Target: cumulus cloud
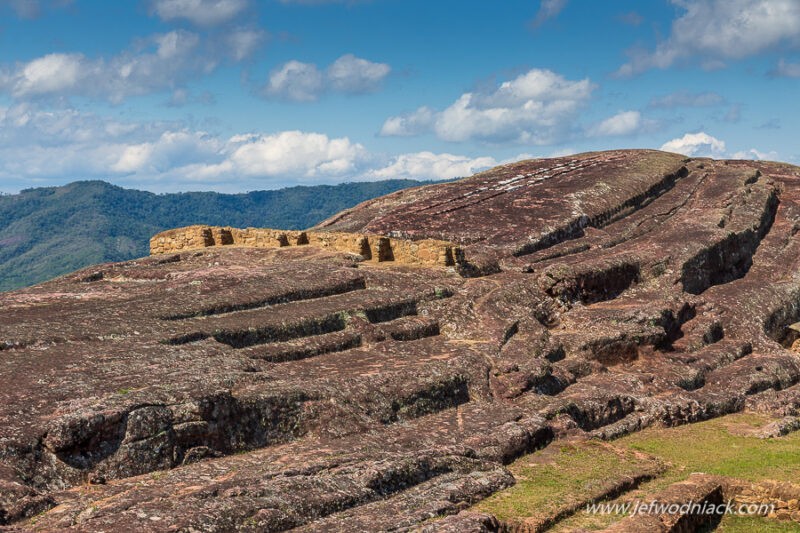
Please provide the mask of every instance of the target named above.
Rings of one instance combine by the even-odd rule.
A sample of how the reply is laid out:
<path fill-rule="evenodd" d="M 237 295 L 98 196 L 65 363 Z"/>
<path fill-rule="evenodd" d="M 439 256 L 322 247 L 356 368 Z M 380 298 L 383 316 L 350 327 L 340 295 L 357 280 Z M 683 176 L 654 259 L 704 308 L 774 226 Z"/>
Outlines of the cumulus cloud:
<path fill-rule="evenodd" d="M 164 132 L 179 128 L 177 124 L 166 122 L 139 123 L 115 121 L 67 108 L 43 110 L 32 104 L 24 103 L 0 108 L 0 178 L 30 180 L 68 176 L 85 176 L 108 177 L 118 173 L 112 169 L 118 164 L 127 148 L 142 144 L 141 139 L 159 139 Z M 134 153 L 129 152 L 128 161 L 132 160 Z"/>
<path fill-rule="evenodd" d="M 606 136 L 619 136 L 632 135 L 650 127 L 654 122 L 643 118 L 639 111 L 623 111 L 608 118 L 596 124 L 588 129 L 588 135 L 597 137 Z"/>
<path fill-rule="evenodd" d="M 712 106 L 724 103 L 724 98 L 716 92 L 706 92 L 694 93 L 686 91 L 679 91 L 673 93 L 651 99 L 649 106 L 655 108 L 693 107 L 703 107 Z"/>
<path fill-rule="evenodd" d="M 80 54 L 66 54 L 54 53 L 35 59 L 24 65 L 18 70 L 15 76 L 7 76 L 7 82 L 12 88 L 12 94 L 16 97 L 68 91 L 75 87 L 81 80 L 90 75 L 93 68 L 87 62 L 85 57 Z"/>
<path fill-rule="evenodd" d="M 361 145 L 346 138 L 332 138 L 320 133 L 293 131 L 264 134 L 236 135 L 227 139 L 205 132 L 193 130 L 177 123 L 122 123 L 68 109 L 46 112 L 27 103 L 8 107 L 0 107 L 0 177 L 19 179 L 61 179 L 65 176 L 80 176 L 118 179 L 130 176 L 142 181 L 161 182 L 165 188 L 181 189 L 192 183 L 248 183 L 268 187 L 303 182 L 330 182 L 348 179 L 377 179 L 364 175 L 376 159 Z"/>
<path fill-rule="evenodd" d="M 366 151 L 362 145 L 352 142 L 347 138 L 338 138 L 332 139 L 323 134 L 297 131 L 287 131 L 272 135 L 261 135 L 253 136 L 240 143 L 232 142 L 236 147 L 228 158 L 235 171 L 247 176 L 299 176 L 309 178 L 320 176 L 339 176 L 355 172 L 358 163 L 366 157 Z"/>
<path fill-rule="evenodd" d="M 368 61 L 350 54 L 346 54 L 337 59 L 324 72 L 314 64 L 292 60 L 273 70 L 261 92 L 262 96 L 296 101 L 314 101 L 326 92 L 333 91 L 352 94 L 367 92 L 377 89 L 391 70 L 390 65 Z"/>
<path fill-rule="evenodd" d="M 422 134 L 430 130 L 435 123 L 436 113 L 433 109 L 424 106 L 419 108 L 415 111 L 407 114 L 388 118 L 384 123 L 380 132 L 380 136 L 413 136 Z"/>
<path fill-rule="evenodd" d="M 271 72 L 268 83 L 264 88 L 263 94 L 273 97 L 277 97 L 295 101 L 313 101 L 318 98 L 324 87 L 323 75 L 315 65 L 292 60 L 286 63 L 279 68 Z"/>
<path fill-rule="evenodd" d="M 493 158 L 426 153 L 402 154 L 394 156 L 370 152 L 364 146 L 345 137 L 330 137 L 322 133 L 297 131 L 241 134 L 225 138 L 175 122 L 122 122 L 68 108 L 45 110 L 30 102 L 0 107 L 0 177 L 6 184 L 19 183 L 22 188 L 32 183 L 62 182 L 65 177 L 79 176 L 124 181 L 128 179 L 154 190 L 181 190 L 207 188 L 235 190 L 276 187 L 302 183 L 328 183 L 383 179 L 398 177 L 440 179 L 468 175 L 497 163 Z"/>
<path fill-rule="evenodd" d="M 390 72 L 389 64 L 376 63 L 357 57 L 352 54 L 346 54 L 337 59 L 327 70 L 327 79 L 332 89 L 339 91 L 356 93 L 374 90 Z"/>
<path fill-rule="evenodd" d="M 140 177 L 168 177 L 188 182 L 260 182 L 264 183 L 329 182 L 358 175 L 370 156 L 364 147 L 345 138 L 330 138 L 326 135 L 312 132 L 286 131 L 273 134 L 251 134 L 237 135 L 225 140 L 205 133 L 183 129 L 166 131 L 153 141 L 124 145 L 108 169 L 115 174 L 133 174 Z"/>
<path fill-rule="evenodd" d="M 750 149 L 748 150 L 735 152 L 731 157 L 734 159 L 763 160 L 770 160 L 772 161 L 777 160 L 778 156 L 777 152 L 773 151 L 767 152 L 763 152 L 756 149 Z"/>
<path fill-rule="evenodd" d="M 0 106 L 0 178 L 6 187 L 27 188 L 31 183 L 52 184 L 77 177 L 106 179 L 159 191 L 208 189 L 238 191 L 247 189 L 272 188 L 291 185 L 404 178 L 419 179 L 446 179 L 470 175 L 500 163 L 492 157 L 426 152 L 391 154 L 372 152 L 361 144 L 346 137 L 332 137 L 320 132 L 291 131 L 245 133 L 226 137 L 192 128 L 181 122 L 126 122 L 66 107 L 54 109 L 41 107 L 36 102 Z"/>
<path fill-rule="evenodd" d="M 152 93 L 163 90 L 174 90 L 191 78 L 212 72 L 228 57 L 239 61 L 253 50 L 263 36 L 260 32 L 253 30 L 234 31 L 226 35 L 223 43 L 203 42 L 198 34 L 183 30 L 175 30 L 162 34 L 155 34 L 139 41 L 131 48 L 108 59 L 94 59 L 78 53 L 54 53 L 11 66 L 0 66 L 0 91 L 8 93 L 17 99 L 48 96 L 59 97 L 76 95 L 104 99 L 118 104 L 127 97 Z"/>
<path fill-rule="evenodd" d="M 218 157 L 224 145 L 220 140 L 204 132 L 184 130 L 166 131 L 153 141 L 134 144 L 121 144 L 118 159 L 109 166 L 111 172 L 126 174 L 156 174 L 166 172 L 190 164 L 196 164 L 201 161 L 211 161 Z"/>
<path fill-rule="evenodd" d="M 512 141 L 527 144 L 543 145 L 557 142 L 566 136 L 577 113 L 588 101 L 595 86 L 589 79 L 573 81 L 549 70 L 534 69 L 512 80 L 504 82 L 491 92 L 476 92 L 464 93 L 452 104 L 444 110 L 432 113 L 432 117 L 428 120 L 429 109 L 423 108 L 408 114 L 392 117 L 386 120 L 381 131 L 385 135 L 406 135 L 422 133 L 426 125 L 442 140 L 453 141 L 478 140 L 492 142 Z"/>
<path fill-rule="evenodd" d="M 704 132 L 686 133 L 683 137 L 672 139 L 661 146 L 661 150 L 683 154 L 687 156 L 710 157 L 724 157 L 726 153 L 726 146 L 725 142 Z"/>
<path fill-rule="evenodd" d="M 153 0 L 151 6 L 153 12 L 164 21 L 172 21 L 178 19 L 183 19 L 199 26 L 215 26 L 229 21 L 241 14 L 248 6 L 248 0 Z"/>
<path fill-rule="evenodd" d="M 437 154 L 427 151 L 415 153 L 403 154 L 396 157 L 385 167 L 370 171 L 367 175 L 379 179 L 407 178 L 412 179 L 448 179 L 468 176 L 499 164 L 493 157 L 482 157 L 474 158 L 446 153 Z"/>
<path fill-rule="evenodd" d="M 636 74 L 651 68 L 667 68 L 679 61 L 699 58 L 705 68 L 721 68 L 726 60 L 743 58 L 754 55 L 782 44 L 796 46 L 800 43 L 800 3 L 795 0 L 672 0 L 684 13 L 673 22 L 669 37 L 657 44 L 654 51 L 633 51 L 629 62 L 623 65 L 616 73 L 622 76 Z"/>
<path fill-rule="evenodd" d="M 763 151 L 753 148 L 745 150 L 736 151 L 732 153 L 727 150 L 725 142 L 704 132 L 699 132 L 695 133 L 687 133 L 682 137 L 673 139 L 662 145 L 661 150 L 683 154 L 692 157 L 705 157 L 739 159 L 760 160 L 778 160 L 778 153 L 774 151 Z"/>

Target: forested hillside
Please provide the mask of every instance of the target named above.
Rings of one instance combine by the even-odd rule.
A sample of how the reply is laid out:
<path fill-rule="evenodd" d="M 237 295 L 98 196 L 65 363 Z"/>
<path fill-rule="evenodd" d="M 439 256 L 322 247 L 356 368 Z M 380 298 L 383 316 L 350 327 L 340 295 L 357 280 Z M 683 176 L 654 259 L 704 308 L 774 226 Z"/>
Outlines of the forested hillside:
<path fill-rule="evenodd" d="M 271 191 L 259 191 L 241 194 L 224 194 L 209 192 L 158 194 L 121 188 L 102 181 L 80 181 L 61 187 L 40 188 L 24 190 L 20 194 L 0 196 L 0 290 L 8 290 L 36 283 L 94 263 L 126 260 L 148 254 L 149 237 L 166 229 L 194 224 L 203 224 L 242 227 L 269 227 L 289 229 L 304 229 L 338 212 L 371 198 L 424 183 L 410 180 L 390 180 L 379 182 L 351 183 L 333 186 L 295 187 Z"/>

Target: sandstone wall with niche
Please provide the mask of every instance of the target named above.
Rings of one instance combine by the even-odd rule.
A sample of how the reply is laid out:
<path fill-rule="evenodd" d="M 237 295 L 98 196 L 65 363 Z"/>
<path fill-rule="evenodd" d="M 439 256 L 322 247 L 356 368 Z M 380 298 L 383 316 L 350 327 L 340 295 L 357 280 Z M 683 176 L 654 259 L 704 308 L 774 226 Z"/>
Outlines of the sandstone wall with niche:
<path fill-rule="evenodd" d="M 150 242 L 151 255 L 179 252 L 215 246 L 241 246 L 259 248 L 275 248 L 308 245 L 361 255 L 368 261 L 379 262 L 393 261 L 398 263 L 428 266 L 455 266 L 465 263 L 463 250 L 451 242 L 429 239 L 412 241 L 377 235 L 340 232 L 279 230 L 261 228 L 248 228 L 244 229 L 196 225 L 166 231 L 155 235 Z"/>

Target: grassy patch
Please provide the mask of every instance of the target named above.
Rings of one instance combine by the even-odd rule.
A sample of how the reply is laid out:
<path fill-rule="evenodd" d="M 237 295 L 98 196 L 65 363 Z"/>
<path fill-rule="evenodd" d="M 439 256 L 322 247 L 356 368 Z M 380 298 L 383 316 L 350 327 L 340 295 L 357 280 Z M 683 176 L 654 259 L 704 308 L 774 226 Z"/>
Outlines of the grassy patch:
<path fill-rule="evenodd" d="M 752 481 L 767 479 L 796 482 L 800 477 L 800 432 L 776 439 L 762 439 L 747 435 L 747 431 L 760 427 L 771 420 L 763 416 L 745 413 L 728 416 L 704 422 L 672 428 L 653 428 L 621 438 L 613 444 L 654 455 L 671 464 L 664 478 L 670 482 L 683 479 L 693 472 L 701 472 L 729 476 Z"/>
<path fill-rule="evenodd" d="M 750 517 L 729 515 L 724 517 L 714 533 L 750 533 L 754 532 L 765 533 L 776 533 L 791 532 L 796 533 L 798 529 L 797 523 L 787 522 L 781 522 L 774 520 L 761 517 Z"/>
<path fill-rule="evenodd" d="M 600 442 L 588 442 L 577 444 L 554 444 L 545 450 L 523 457 L 508 467 L 518 481 L 515 486 L 491 496 L 477 505 L 478 510 L 493 514 L 503 521 L 516 522 L 525 520 L 538 521 L 560 514 L 576 503 L 592 499 L 606 492 L 616 481 L 637 476 L 644 472 L 654 472 L 660 468 L 656 462 L 633 450 L 622 450 Z"/>
<path fill-rule="evenodd" d="M 667 467 L 656 479 L 642 483 L 639 488 L 623 494 L 613 501 L 624 502 L 637 499 L 647 500 L 672 483 L 685 479 L 693 472 L 716 474 L 752 481 L 771 479 L 798 483 L 800 475 L 800 432 L 776 439 L 761 439 L 751 435 L 752 431 L 772 421 L 769 417 L 748 413 L 739 413 L 704 422 L 672 428 L 650 428 L 609 443 L 592 442 L 575 445 L 553 445 L 549 448 L 521 458 L 509 467 L 518 480 L 517 485 L 494 495 L 477 505 L 478 510 L 491 513 L 503 521 L 520 522 L 530 519 L 537 522 L 556 515 L 570 502 L 589 499 L 602 486 L 656 464 L 651 457 Z M 770 532 L 797 531 L 797 525 L 758 517 L 726 516 L 716 531 L 731 533 L 758 531 Z M 621 519 L 622 515 L 589 515 L 579 511 L 556 523 L 552 531 L 601 530 Z"/>

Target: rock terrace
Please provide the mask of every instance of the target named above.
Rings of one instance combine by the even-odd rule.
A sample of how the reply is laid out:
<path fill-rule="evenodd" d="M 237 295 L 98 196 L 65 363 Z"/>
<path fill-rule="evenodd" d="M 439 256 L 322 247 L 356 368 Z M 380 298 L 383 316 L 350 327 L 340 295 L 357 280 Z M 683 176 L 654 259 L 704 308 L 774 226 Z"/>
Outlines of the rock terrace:
<path fill-rule="evenodd" d="M 654 151 L 614 151 L 510 164 L 455 182 L 401 191 L 346 211 L 301 234 L 263 230 L 193 227 L 155 236 L 152 257 L 124 263 L 99 265 L 34 287 L 0 295 L 0 523 L 11 531 L 368 531 L 482 531 L 498 527 L 494 519 L 464 511 L 474 503 L 515 482 L 504 464 L 565 437 L 613 438 L 655 424 L 685 424 L 747 409 L 774 413 L 796 428 L 800 396 L 800 358 L 792 348 L 799 334 L 789 327 L 800 319 L 800 168 L 774 163 L 696 159 Z"/>

